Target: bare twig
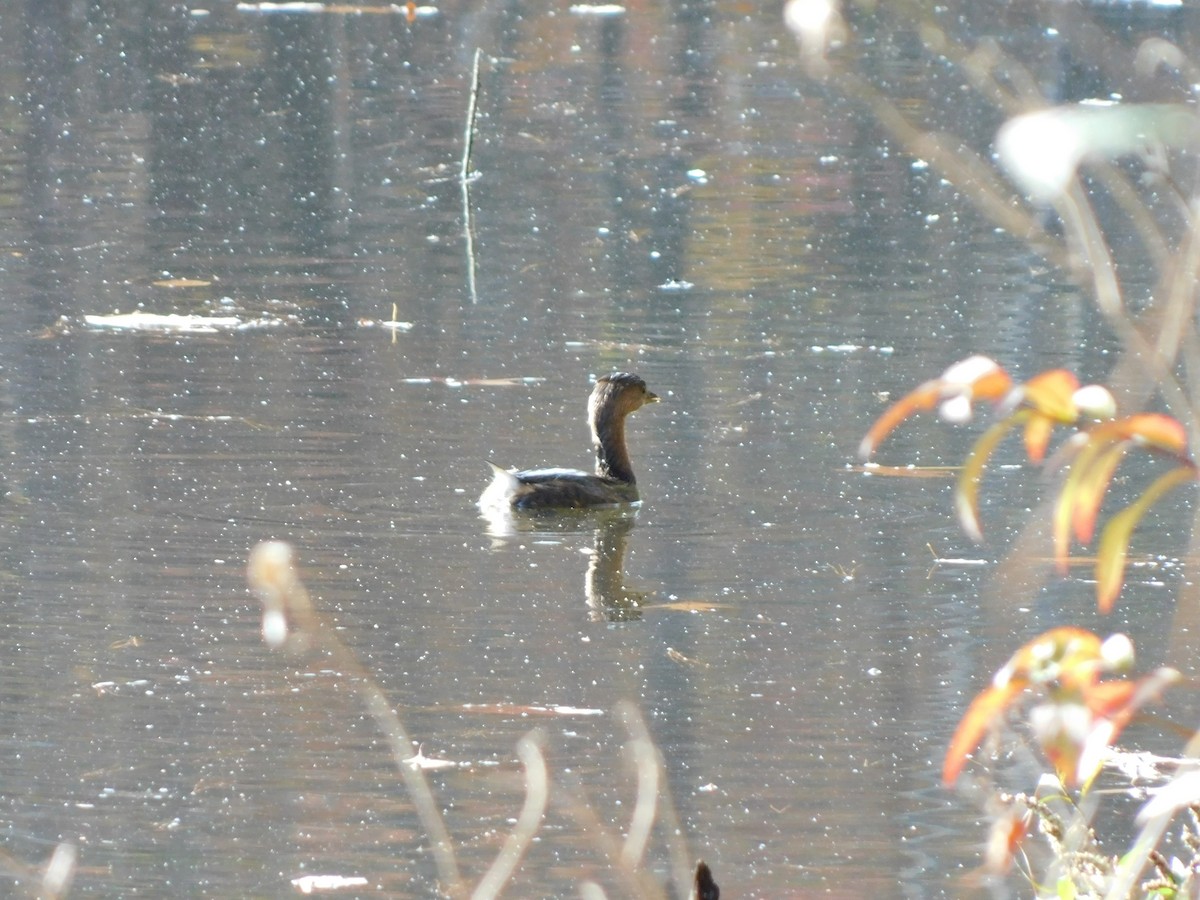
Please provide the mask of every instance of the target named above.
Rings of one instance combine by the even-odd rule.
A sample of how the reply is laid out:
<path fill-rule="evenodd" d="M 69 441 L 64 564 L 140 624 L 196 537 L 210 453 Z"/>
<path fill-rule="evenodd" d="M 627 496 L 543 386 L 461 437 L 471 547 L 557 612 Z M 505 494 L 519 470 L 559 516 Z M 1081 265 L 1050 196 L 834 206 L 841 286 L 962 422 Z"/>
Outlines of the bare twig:
<path fill-rule="evenodd" d="M 263 604 L 263 638 L 272 648 L 286 645 L 303 650 L 318 647 L 326 652 L 337 668 L 346 674 L 385 737 L 431 844 L 440 879 L 451 896 L 461 896 L 465 891 L 449 834 L 423 772 L 407 761 L 412 755 L 413 743 L 382 690 L 354 653 L 338 638 L 336 630 L 315 607 L 295 569 L 292 546 L 284 542 L 273 541 L 257 544 L 251 552 L 247 570 L 250 585 Z"/>
<path fill-rule="evenodd" d="M 1159 354 L 1166 364 L 1174 364 L 1178 357 L 1182 346 L 1195 337 L 1194 322 L 1196 303 L 1197 278 L 1200 273 L 1200 222 L 1192 220 L 1184 235 L 1170 267 L 1166 268 L 1166 275 L 1161 290 L 1164 302 L 1156 347 Z M 1180 414 L 1191 407 L 1186 396 L 1170 399 L 1182 407 Z M 1192 425 L 1194 435 L 1196 424 L 1193 420 Z"/>
<path fill-rule="evenodd" d="M 1128 321 L 1119 284 L 1109 249 L 1085 192 L 1076 177 L 1070 187 L 1061 197 L 1055 208 L 1076 239 L 1078 251 L 1084 264 L 1084 271 L 1090 275 L 1094 299 L 1101 313 L 1116 327 Z"/>
<path fill-rule="evenodd" d="M 463 222 L 467 264 L 467 278 L 469 295 L 473 304 L 477 303 L 476 274 L 476 265 L 474 249 L 472 213 L 469 186 L 471 174 L 470 164 L 473 146 L 480 78 L 480 68 L 481 50 L 477 47 L 474 54 L 470 90 L 463 141 L 463 150 L 459 175 L 463 209 Z"/>
<path fill-rule="evenodd" d="M 668 895 L 652 875 L 643 870 L 626 865 L 622 858 L 622 842 L 601 822 L 592 805 L 576 796 L 570 790 L 559 790 L 555 796 L 555 802 L 578 824 L 600 853 L 610 861 L 614 874 L 622 884 L 625 892 L 621 895 L 642 900 L 667 900 Z"/>
<path fill-rule="evenodd" d="M 74 845 L 64 842 L 57 845 L 51 857 L 42 869 L 40 890 L 38 895 L 41 900 L 53 900 L 53 898 L 66 897 L 70 889 L 77 867 L 77 850 Z"/>
<path fill-rule="evenodd" d="M 633 758 L 637 775 L 637 796 L 629 827 L 621 853 L 621 860 L 624 865 L 634 868 L 639 866 L 646 849 L 657 813 L 660 769 L 656 751 L 643 721 L 630 704 L 623 703 L 618 710 L 631 734 L 628 748 Z"/>
<path fill-rule="evenodd" d="M 673 881 L 681 887 L 687 884 L 692 875 L 690 859 L 679 821 L 668 791 L 662 790 L 665 768 L 662 757 L 650 734 L 640 710 L 630 701 L 621 701 L 616 710 L 631 735 L 629 747 L 634 759 L 638 775 L 638 795 L 625 844 L 622 850 L 622 862 L 635 867 L 639 865 L 648 840 L 651 826 L 656 818 L 660 820 L 667 837 L 668 848 L 671 860 Z"/>
<path fill-rule="evenodd" d="M 15 879 L 23 885 L 20 894 L 44 900 L 57 900 L 67 895 L 75 874 L 77 861 L 77 848 L 72 844 L 64 842 L 56 846 L 51 856 L 43 866 L 36 866 L 19 859 L 6 851 L 0 849 L 0 875 Z"/>
<path fill-rule="evenodd" d="M 520 738 L 517 744 L 517 751 L 525 768 L 525 800 L 517 822 L 497 857 L 472 894 L 472 900 L 488 900 L 497 896 L 511 877 L 521 859 L 540 827 L 546 808 L 549 794 L 547 769 L 542 751 L 545 740 L 545 734 L 537 729 Z"/>

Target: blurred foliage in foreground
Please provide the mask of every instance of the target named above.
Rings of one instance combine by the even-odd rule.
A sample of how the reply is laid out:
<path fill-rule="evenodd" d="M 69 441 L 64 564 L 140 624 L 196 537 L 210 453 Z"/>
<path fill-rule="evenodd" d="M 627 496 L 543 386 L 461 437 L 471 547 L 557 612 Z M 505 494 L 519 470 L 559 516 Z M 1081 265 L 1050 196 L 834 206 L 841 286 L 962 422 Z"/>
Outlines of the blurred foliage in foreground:
<path fill-rule="evenodd" d="M 1051 511 L 1031 513 L 1030 532 L 1048 533 L 1056 569 L 1065 571 L 1071 538 L 1089 544 L 1119 463 L 1133 450 L 1146 451 L 1166 463 L 1131 504 L 1105 519 L 1094 561 L 1099 608 L 1108 612 L 1120 593 L 1133 528 L 1167 492 L 1197 480 L 1191 452 L 1198 435 L 1200 349 L 1195 326 L 1200 255 L 1195 152 L 1200 146 L 1200 120 L 1196 113 L 1192 10 L 1148 4 L 923 4 L 789 0 L 784 14 L 811 77 L 862 106 L 912 155 L 937 168 L 976 209 L 1084 288 L 1121 348 L 1104 386 L 1081 386 L 1072 372 L 1052 369 L 1019 385 L 994 361 L 972 356 L 915 389 L 883 414 L 859 447 L 865 459 L 895 427 L 915 412 L 936 409 L 951 422 L 969 419 L 975 400 L 992 402 L 997 416 L 964 462 L 954 497 L 959 522 L 970 537 L 982 540 L 977 498 L 984 466 L 1005 434 L 1021 428 L 1030 464 L 1052 461 L 1062 480 Z M 980 875 L 996 886 L 1015 866 L 1038 896 L 1196 896 L 1200 888 L 1200 761 L 1189 745 L 1177 759 L 1133 762 L 1110 745 L 1142 705 L 1182 677 L 1171 667 L 1128 679 L 1133 643 L 1067 626 L 1033 637 L 1017 650 L 969 707 L 949 745 L 942 773 L 948 785 L 962 781 L 972 751 L 1024 749 L 1050 771 L 1020 794 L 1001 789 L 998 752 L 980 754 L 975 783 L 994 824 Z M 1103 849 L 1092 827 L 1112 796 L 1090 788 L 1102 766 L 1122 764 L 1127 794 L 1137 796 L 1139 778 L 1159 781 L 1137 815 L 1135 842 L 1123 855 Z M 901 42 L 919 59 L 929 103 L 911 103 L 913 83 L 901 87 L 874 72 L 872 54 Z M 1084 60 L 1105 91 L 1075 97 L 1065 87 L 1073 60 Z M 1119 256 L 1143 274 L 1135 291 L 1123 282 Z M 1182 859 L 1167 858 L 1167 836 L 1175 825 Z M 1062 428 L 1068 435 L 1051 454 L 1051 439 Z M 1183 592 L 1178 606 L 1200 602 L 1193 592 Z M 1200 532 L 1192 520 L 1190 559 Z M 1114 238 L 1133 231 L 1135 247 Z"/>

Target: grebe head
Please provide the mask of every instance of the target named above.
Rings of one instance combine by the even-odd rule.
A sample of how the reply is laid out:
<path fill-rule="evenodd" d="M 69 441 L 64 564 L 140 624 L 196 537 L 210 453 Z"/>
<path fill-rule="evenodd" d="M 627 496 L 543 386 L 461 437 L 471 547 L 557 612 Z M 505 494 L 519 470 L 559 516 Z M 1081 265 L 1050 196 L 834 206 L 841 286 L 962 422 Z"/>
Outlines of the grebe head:
<path fill-rule="evenodd" d="M 603 418 L 615 417 L 621 418 L 649 403 L 657 402 L 660 398 L 648 389 L 645 382 L 640 376 L 630 373 L 615 373 L 599 377 L 589 400 L 589 414 L 592 421 L 596 422 L 604 412 Z"/>

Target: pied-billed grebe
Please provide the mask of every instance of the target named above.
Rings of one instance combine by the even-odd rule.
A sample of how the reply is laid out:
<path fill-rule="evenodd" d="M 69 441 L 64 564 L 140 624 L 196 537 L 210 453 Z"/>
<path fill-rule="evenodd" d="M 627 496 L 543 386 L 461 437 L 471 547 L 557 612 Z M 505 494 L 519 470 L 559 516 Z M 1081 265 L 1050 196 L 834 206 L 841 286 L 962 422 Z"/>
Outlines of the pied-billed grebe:
<path fill-rule="evenodd" d="M 615 373 L 599 377 L 589 399 L 589 419 L 596 456 L 595 475 L 572 469 L 555 468 L 509 471 L 490 462 L 495 477 L 478 501 L 481 508 L 509 507 L 519 509 L 580 508 L 638 502 L 639 495 L 625 440 L 625 417 L 645 404 L 659 401 L 658 396 L 648 390 L 643 379 L 635 374 Z"/>

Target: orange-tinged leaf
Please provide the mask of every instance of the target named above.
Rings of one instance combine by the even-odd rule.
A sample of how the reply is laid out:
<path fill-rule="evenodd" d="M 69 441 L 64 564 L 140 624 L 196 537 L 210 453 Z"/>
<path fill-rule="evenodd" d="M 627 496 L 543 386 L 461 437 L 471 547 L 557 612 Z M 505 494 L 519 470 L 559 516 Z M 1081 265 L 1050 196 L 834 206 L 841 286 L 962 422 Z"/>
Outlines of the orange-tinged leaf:
<path fill-rule="evenodd" d="M 1124 704 L 1108 716 L 1117 724 L 1117 733 L 1127 725 L 1137 711 L 1150 701 L 1161 699 L 1162 693 L 1166 688 L 1183 680 L 1183 675 L 1178 670 L 1168 667 L 1161 667 L 1135 681 L 1135 689 L 1130 696 L 1125 699 Z"/>
<path fill-rule="evenodd" d="M 986 356 L 974 355 L 951 365 L 938 378 L 927 381 L 889 407 L 874 423 L 860 444 L 858 452 L 861 459 L 867 460 L 884 438 L 902 422 L 916 412 L 931 409 L 940 404 L 959 398 L 965 398 L 967 415 L 971 404 L 976 399 L 997 400 L 1005 396 L 1011 389 L 1011 378 L 998 364 Z"/>
<path fill-rule="evenodd" d="M 1113 719 L 1133 713 L 1128 709 L 1130 701 L 1137 692 L 1137 682 L 1121 679 L 1114 679 L 1106 681 L 1100 681 L 1091 686 L 1085 693 L 1085 701 L 1089 709 L 1093 714 L 1109 719 Z"/>
<path fill-rule="evenodd" d="M 1065 575 L 1067 571 L 1071 525 L 1074 518 L 1074 510 L 1079 501 L 1079 492 L 1089 469 L 1098 455 L 1113 444 L 1116 439 L 1109 434 L 1109 423 L 1105 423 L 1087 433 L 1087 441 L 1079 450 L 1063 483 L 1054 511 L 1052 524 L 1054 556 L 1059 573 Z"/>
<path fill-rule="evenodd" d="M 1027 683 L 1020 679 L 1011 679 L 999 686 L 993 685 L 975 697 L 961 720 L 951 741 L 944 760 L 942 778 L 947 786 L 953 785 L 966 762 L 966 758 L 979 744 L 987 730 L 993 725 L 1015 697 L 1024 690 Z"/>
<path fill-rule="evenodd" d="M 964 463 L 955 487 L 954 502 L 960 525 L 970 538 L 978 543 L 983 539 L 978 517 L 977 501 L 979 484 L 988 460 L 1003 437 L 1014 427 L 1029 417 L 1031 411 L 1022 409 L 995 423 L 978 439 Z"/>
<path fill-rule="evenodd" d="M 951 786 L 962 771 L 967 755 L 975 749 L 988 729 L 994 727 L 1019 694 L 1028 688 L 1038 688 L 1048 701 L 1038 708 L 1051 712 L 1048 718 L 1043 717 L 1043 749 L 1066 778 L 1073 769 L 1079 750 L 1064 725 L 1072 725 L 1078 721 L 1076 717 L 1055 714 L 1057 709 L 1080 705 L 1080 699 L 1094 688 L 1103 673 L 1123 664 L 1132 654 L 1132 646 L 1123 635 L 1114 636 L 1105 641 L 1092 632 L 1072 626 L 1062 626 L 1047 631 L 1024 644 L 995 675 L 989 688 L 975 698 L 961 720 L 948 748 L 943 767 L 943 782 Z M 1096 695 L 1098 704 L 1111 698 L 1116 703 L 1118 689 L 1102 690 Z"/>
<path fill-rule="evenodd" d="M 1069 567 L 1070 533 L 1073 505 L 1076 492 L 1076 479 L 1072 479 L 1069 473 L 1061 490 L 1052 515 L 1052 532 L 1053 554 L 1056 569 L 1060 575 L 1066 575 Z"/>
<path fill-rule="evenodd" d="M 861 460 L 868 460 L 877 446 L 902 422 L 916 412 L 932 409 L 942 398 L 940 381 L 928 381 L 894 403 L 875 421 L 861 442 L 858 451 Z"/>
<path fill-rule="evenodd" d="M 1057 369 L 1041 373 L 1023 384 L 1020 389 L 1024 401 L 1042 415 L 1062 423 L 1073 423 L 1078 419 L 1078 413 L 1074 400 L 1074 394 L 1079 388 L 1078 378 L 1071 372 L 1064 369 Z"/>
<path fill-rule="evenodd" d="M 1001 367 L 997 366 L 974 382 L 973 381 L 971 395 L 973 399 L 994 401 L 1002 399 L 1010 392 L 1012 385 L 1011 377 Z"/>
<path fill-rule="evenodd" d="M 1145 413 L 1131 416 L 1116 421 L 1124 424 L 1128 436 L 1143 445 L 1167 452 L 1177 457 L 1185 458 L 1187 453 L 1187 431 L 1179 421 L 1168 415 L 1153 413 Z"/>
<path fill-rule="evenodd" d="M 1165 688 L 1181 680 L 1182 676 L 1177 670 L 1163 667 L 1135 681 L 1116 680 L 1097 683 L 1087 694 L 1086 703 L 1094 718 L 1073 776 L 1087 790 L 1101 768 L 1106 748 L 1113 743 L 1141 707 L 1151 700 L 1159 698 Z"/>
<path fill-rule="evenodd" d="M 983 355 L 976 354 L 954 363 L 945 369 L 937 380 L 954 393 L 965 393 L 985 399 L 997 399 L 1008 391 L 1011 385 L 1011 380 L 1005 371 L 993 360 Z"/>
<path fill-rule="evenodd" d="M 985 851 L 986 870 L 993 875 L 1005 875 L 1010 869 L 1014 858 L 1028 836 L 1033 819 L 1033 811 L 1027 807 L 1019 808 L 1014 806 L 1005 810 L 992 824 Z"/>
<path fill-rule="evenodd" d="M 1142 413 L 1099 423 L 1088 431 L 1089 442 L 1108 443 L 1124 440 L 1135 440 L 1138 445 L 1162 451 L 1186 460 L 1187 448 L 1187 433 L 1183 425 L 1171 416 L 1157 413 Z"/>
<path fill-rule="evenodd" d="M 1044 460 L 1046 451 L 1055 423 L 1053 419 L 1041 414 L 1035 414 L 1030 416 L 1025 426 L 1024 439 L 1027 454 L 1030 460 L 1035 463 L 1040 463 Z"/>
<path fill-rule="evenodd" d="M 1094 535 L 1095 523 L 1102 502 L 1116 468 L 1128 448 L 1128 442 L 1119 442 L 1105 449 L 1094 459 L 1081 476 L 1075 498 L 1072 519 L 1076 539 L 1083 544 L 1089 543 Z"/>
<path fill-rule="evenodd" d="M 1192 464 L 1175 468 L 1156 479 L 1137 500 L 1112 517 L 1104 529 L 1098 546 L 1095 573 L 1097 584 L 1097 599 L 1099 612 L 1109 614 L 1122 586 L 1129 542 L 1134 529 L 1149 507 L 1174 487 L 1196 480 L 1196 469 Z"/>

